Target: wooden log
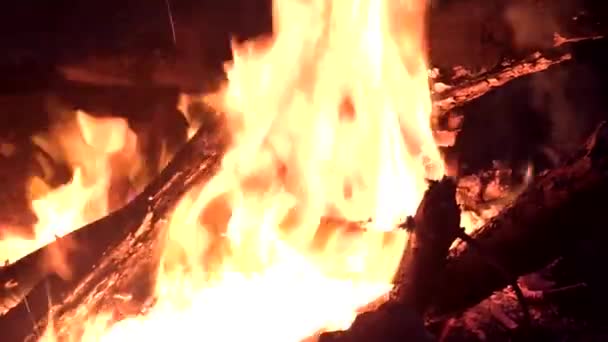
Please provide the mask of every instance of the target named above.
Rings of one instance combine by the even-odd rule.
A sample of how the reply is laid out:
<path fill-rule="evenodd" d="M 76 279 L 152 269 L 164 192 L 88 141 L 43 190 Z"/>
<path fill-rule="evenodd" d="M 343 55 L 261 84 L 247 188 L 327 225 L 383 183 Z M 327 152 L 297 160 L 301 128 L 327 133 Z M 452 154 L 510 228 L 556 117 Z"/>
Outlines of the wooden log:
<path fill-rule="evenodd" d="M 411 223 L 411 233 L 398 270 L 394 280 L 395 286 L 392 295 L 393 300 L 408 306 L 412 308 L 421 314 L 425 312 L 436 285 L 436 275 L 443 268 L 449 248 L 459 234 L 460 220 L 460 210 L 456 202 L 456 184 L 451 178 L 445 178 L 438 182 L 432 181 L 421 202 Z M 429 272 L 436 269 L 437 273 Z"/>
<path fill-rule="evenodd" d="M 466 117 L 482 111 L 490 114 L 496 111 L 488 111 L 487 104 L 494 99 L 517 96 L 529 89 L 526 95 L 536 92 L 538 80 L 546 78 L 578 67 L 596 63 L 602 59 L 598 56 L 605 48 L 608 39 L 603 37 L 591 36 L 583 38 L 566 40 L 557 46 L 537 52 L 527 57 L 515 60 L 478 75 L 465 75 L 451 81 L 444 81 L 451 84 L 447 90 L 441 80 L 437 79 L 434 87 L 437 88 L 433 96 L 434 111 L 431 122 L 436 145 L 443 147 L 454 147 L 457 143 L 457 139 L 462 129 L 466 130 Z M 515 101 L 511 103 L 512 110 L 528 110 L 521 107 L 526 105 L 533 106 L 531 100 L 527 102 L 519 96 L 520 101 Z M 548 73 L 536 79 L 535 74 L 542 72 Z M 453 149 L 448 149 L 448 154 L 453 153 Z M 505 112 L 498 110 L 498 115 Z"/>
<path fill-rule="evenodd" d="M 605 203 L 603 199 L 608 191 L 608 124 L 602 123 L 593 133 L 582 149 L 568 161 L 561 166 L 538 176 L 536 180 L 520 195 L 514 203 L 474 233 L 473 237 L 476 242 L 477 247 L 462 243 L 452 250 L 445 268 L 440 276 L 439 286 L 431 303 L 431 315 L 436 316 L 460 311 L 474 305 L 488 296 L 494 291 L 506 286 L 516 277 L 539 269 L 558 257 L 567 254 L 570 245 L 578 241 L 597 238 L 599 231 L 598 222 L 605 221 Z M 491 264 L 499 264 L 513 279 L 506 279 L 505 274 Z M 492 260 L 485 259 L 484 255 L 491 256 Z"/>
<path fill-rule="evenodd" d="M 413 298 L 391 296 L 385 303 L 359 315 L 351 327 L 347 331 L 325 333 L 320 336 L 320 342 L 337 341 L 343 342 L 360 341 L 376 341 L 427 340 L 420 327 L 419 314 L 428 308 L 428 315 L 435 318 L 469 308 L 490 295 L 494 291 L 509 285 L 515 277 L 537 270 L 567 252 L 569 245 L 577 240 L 593 238 L 594 231 L 571 233 L 575 227 L 594 227 L 605 216 L 603 203 L 599 200 L 608 190 L 608 124 L 602 123 L 592 135 L 582 149 L 565 164 L 538 177 L 532 185 L 509 207 L 474 234 L 475 247 L 462 243 L 452 250 L 444 267 L 430 267 L 424 270 L 429 278 L 416 278 L 416 272 L 407 271 L 414 261 L 421 258 L 406 257 L 406 251 L 400 268 L 411 282 L 403 282 Z M 437 209 L 433 213 L 440 217 L 450 212 Z M 394 293 L 399 293 L 401 284 L 397 281 Z M 425 281 L 436 285 L 425 288 Z M 505 270 L 513 278 L 505 277 Z M 490 255 L 492 260 L 484 259 Z M 416 255 L 425 255 L 419 251 Z M 416 291 L 420 297 L 416 299 Z"/>
<path fill-rule="evenodd" d="M 130 254 L 124 251 L 124 246 L 157 237 L 156 222 L 165 219 L 181 196 L 193 186 L 211 178 L 219 167 L 225 146 L 228 142 L 223 120 L 214 114 L 209 114 L 208 119 L 188 143 L 180 150 L 169 164 L 151 184 L 129 204 L 105 217 L 81 228 L 21 259 L 0 269 L 0 308 L 6 315 L 0 318 L 0 327 L 6 341 L 21 341 L 33 331 L 31 326 L 22 326 L 28 314 L 39 328 L 45 325 L 50 299 L 55 303 L 65 303 L 62 310 L 54 313 L 56 321 L 70 307 L 68 303 L 73 302 L 109 281 L 114 281 L 116 276 L 129 272 L 135 274 L 153 260 L 148 249 L 139 247 Z M 136 256 L 142 265 L 121 267 Z M 59 254 L 68 266 L 56 261 Z M 113 302 L 104 296 L 108 303 Z"/>
<path fill-rule="evenodd" d="M 588 36 L 590 37 L 574 38 L 566 40 L 556 40 L 554 47 L 536 52 L 531 55 L 521 58 L 507 61 L 492 69 L 477 75 L 458 77 L 451 85 L 435 86 L 435 91 L 433 95 L 437 121 L 443 114 L 483 95 L 492 90 L 518 78 L 548 69 L 548 68 L 572 59 L 572 51 L 583 45 L 596 42 L 600 44 L 605 38 L 601 36 Z"/>
<path fill-rule="evenodd" d="M 389 300 L 373 310 L 360 314 L 349 329 L 345 331 L 322 333 L 319 342 L 338 341 L 342 342 L 365 341 L 432 341 L 431 337 L 425 332 L 421 318 L 424 313 L 437 286 L 438 275 L 442 269 L 450 246 L 460 232 L 460 211 L 455 199 L 456 185 L 451 179 L 445 178 L 440 181 L 431 183 L 420 204 L 414 217 L 407 223 L 411 232 L 395 278 L 395 287 L 389 296 Z"/>

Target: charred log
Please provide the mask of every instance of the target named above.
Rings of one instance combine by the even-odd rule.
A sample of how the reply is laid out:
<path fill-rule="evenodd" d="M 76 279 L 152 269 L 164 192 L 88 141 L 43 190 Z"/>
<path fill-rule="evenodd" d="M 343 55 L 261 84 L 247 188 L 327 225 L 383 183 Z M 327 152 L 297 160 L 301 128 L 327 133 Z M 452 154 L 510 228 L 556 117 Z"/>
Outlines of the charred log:
<path fill-rule="evenodd" d="M 608 124 L 602 123 L 591 136 L 581 151 L 561 166 L 542 174 L 519 196 L 515 202 L 473 234 L 478 248 L 462 242 L 451 251 L 446 267 L 441 273 L 439 284 L 431 305 L 431 311 L 434 316 L 460 311 L 473 305 L 487 297 L 494 291 L 507 286 L 512 279 L 507 279 L 502 271 L 491 265 L 496 262 L 513 277 L 519 276 L 540 269 L 558 257 L 567 253 L 570 244 L 593 236 L 593 229 L 605 216 L 605 208 L 598 199 L 602 198 L 608 190 Z M 480 248 L 491 255 L 493 262 L 489 262 L 478 252 Z"/>
<path fill-rule="evenodd" d="M 443 86 L 448 88 L 438 93 L 438 90 L 442 90 L 440 85 L 436 85 L 436 93 L 434 104 L 439 112 L 445 112 L 481 96 L 494 88 L 501 86 L 508 82 L 520 77 L 545 70 L 553 65 L 558 64 L 571 59 L 572 55 L 560 47 L 555 50 L 549 51 L 545 53 L 537 52 L 523 59 L 509 63 L 504 63 L 495 69 L 476 76 L 461 78 L 452 86 Z"/>
<path fill-rule="evenodd" d="M 218 168 L 227 142 L 222 120 L 214 113 L 186 145 L 180 150 L 169 164 L 151 184 L 129 204 L 105 217 L 79 229 L 10 265 L 0 268 L 0 313 L 7 313 L 0 318 L 0 326 L 7 341 L 22 340 L 33 331 L 31 325 L 23 326 L 24 319 L 29 316 L 35 323 L 35 332 L 44 327 L 50 307 L 49 301 L 64 304 L 57 310 L 53 310 L 51 317 L 56 323 L 67 317 L 76 317 L 75 313 L 71 311 L 88 298 L 94 297 L 96 304 L 112 305 L 113 297 L 124 282 L 138 277 L 143 286 L 143 292 L 147 291 L 145 279 L 154 271 L 155 257 L 152 253 L 152 246 L 158 238 L 158 228 L 184 193 L 194 186 L 211 178 Z M 69 262 L 66 267 L 63 261 Z"/>
<path fill-rule="evenodd" d="M 600 46 L 605 43 L 606 38 L 599 36 L 592 36 L 583 38 L 569 39 L 556 39 L 555 46 L 549 49 L 545 49 L 523 58 L 506 61 L 491 70 L 475 75 L 464 72 L 460 75 L 454 75 L 451 80 L 436 79 L 434 97 L 434 104 L 436 112 L 433 124 L 440 134 L 450 134 L 446 131 L 456 131 L 462 118 L 459 116 L 447 115 L 453 110 L 464 105 L 509 82 L 528 75 L 546 70 L 559 64 L 572 60 L 577 51 L 586 49 L 590 45 Z M 454 137 L 450 135 L 449 139 L 440 139 L 439 144 L 450 147 L 453 143 L 442 143 L 443 140 L 453 141 Z"/>
<path fill-rule="evenodd" d="M 359 315 L 350 328 L 345 331 L 325 333 L 320 336 L 320 342 L 339 341 L 400 341 L 404 340 L 421 341 L 433 340 L 424 330 L 421 318 L 438 286 L 437 276 L 442 269 L 450 246 L 459 233 L 460 215 L 455 199 L 456 185 L 447 177 L 441 181 L 432 183 L 423 198 L 414 217 L 407 224 L 411 233 L 395 278 L 396 285 L 387 302 L 372 310 Z"/>
<path fill-rule="evenodd" d="M 608 190 L 608 125 L 604 122 L 594 132 L 580 152 L 563 165 L 542 175 L 509 207 L 474 234 L 475 247 L 462 242 L 450 252 L 445 265 L 440 252 L 429 258 L 423 257 L 423 246 L 435 246 L 427 239 L 425 244 L 418 244 L 418 250 L 409 247 L 404 254 L 399 273 L 407 277 L 408 281 L 398 280 L 392 297 L 376 308 L 359 315 L 348 331 L 325 333 L 321 335 L 321 341 L 395 341 L 404 339 L 425 340 L 424 334 L 417 330 L 419 315 L 428 310 L 431 317 L 437 317 L 469 308 L 498 290 L 510 284 L 516 277 L 539 269 L 558 257 L 567 253 L 568 245 L 577 239 L 589 238 L 591 234 L 573 234 L 571 230 L 578 226 L 593 227 L 593 222 L 603 217 L 603 206 L 595 200 Z M 437 202 L 430 202 L 428 192 L 421 205 L 434 203 L 435 224 L 440 223 L 436 216 L 449 215 L 450 209 L 439 209 Z M 425 265 L 424 274 L 413 272 L 422 260 L 436 260 Z M 420 240 L 423 235 L 415 231 L 420 225 L 414 224 L 413 241 Z M 452 230 L 444 227 L 443 236 L 447 238 Z M 448 228 L 451 220 L 443 221 Z M 419 220 L 420 208 L 414 221 Z"/>
<path fill-rule="evenodd" d="M 418 208 L 409 228 L 412 232 L 409 237 L 408 243 L 401 260 L 399 268 L 394 280 L 396 285 L 392 295 L 396 301 L 412 308 L 422 315 L 425 311 L 437 282 L 436 273 L 428 271 L 442 269 L 450 246 L 459 234 L 460 216 L 460 211 L 455 199 L 456 185 L 451 179 L 446 178 L 439 182 L 432 182 Z"/>

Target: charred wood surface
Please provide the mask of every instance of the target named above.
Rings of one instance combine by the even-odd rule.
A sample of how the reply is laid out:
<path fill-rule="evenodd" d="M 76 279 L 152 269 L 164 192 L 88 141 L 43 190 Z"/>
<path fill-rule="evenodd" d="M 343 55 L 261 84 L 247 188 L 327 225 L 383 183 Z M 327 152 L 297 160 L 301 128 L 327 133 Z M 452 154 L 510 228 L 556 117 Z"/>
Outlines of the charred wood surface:
<path fill-rule="evenodd" d="M 436 254 L 432 257 L 423 252 L 425 246 L 441 245 L 442 241 L 432 243 L 415 230 L 423 226 L 415 222 L 412 238 L 402 260 L 394 291 L 385 303 L 359 315 L 351 327 L 347 331 L 324 333 L 319 341 L 399 341 L 407 337 L 414 340 L 426 340 L 425 334 L 418 330 L 419 318 L 426 311 L 432 318 L 461 311 L 473 306 L 496 291 L 508 285 L 518 276 L 538 270 L 556 258 L 568 253 L 569 245 L 581 239 L 594 237 L 593 231 L 575 233 L 576 228 L 597 226 L 596 222 L 604 216 L 604 205 L 596 200 L 608 191 L 608 124 L 602 123 L 588 140 L 584 147 L 565 164 L 541 175 L 521 194 L 515 202 L 473 235 L 476 242 L 475 247 L 462 243 L 452 250 L 445 261 L 448 247 L 427 251 Z M 443 222 L 443 244 L 450 240 L 446 238 L 455 232 L 447 227 L 453 226 L 451 209 L 429 200 L 428 192 L 420 206 L 414 221 L 419 222 L 425 203 L 434 207 L 425 216 L 427 224 L 436 220 L 431 226 Z"/>
<path fill-rule="evenodd" d="M 179 199 L 194 185 L 208 180 L 218 168 L 227 142 L 227 135 L 223 128 L 223 121 L 216 115 L 210 115 L 209 119 L 180 151 L 154 181 L 145 188 L 134 200 L 124 207 L 97 221 L 93 222 L 17 261 L 0 269 L 0 309 L 5 315 L 0 317 L 0 328 L 3 332 L 3 341 L 21 341 L 34 331 L 34 338 L 46 325 L 46 320 L 51 304 L 63 304 L 52 310 L 51 317 L 55 323 L 67 319 L 83 319 L 100 304 L 111 305 L 124 282 L 138 276 L 146 292 L 145 280 L 153 277 L 155 258 L 152 251 L 154 242 L 158 237 L 158 222 L 164 220 Z M 93 302 L 88 310 L 73 311 L 82 304 Z M 28 323 L 28 317 L 36 324 L 36 330 Z M 67 261 L 67 267 L 58 261 L 57 256 L 61 256 L 61 261 Z"/>
<path fill-rule="evenodd" d="M 370 311 L 360 314 L 349 329 L 345 331 L 325 333 L 320 336 L 320 342 L 339 341 L 343 342 L 362 341 L 431 341 L 432 339 L 423 328 L 422 317 L 438 284 L 438 274 L 442 270 L 450 246 L 459 233 L 460 213 L 455 199 L 456 185 L 451 179 L 445 178 L 438 182 L 432 182 L 418 208 L 415 216 L 406 223 L 411 232 L 408 243 L 401 260 L 395 279 L 396 286 L 385 303 Z"/>
<path fill-rule="evenodd" d="M 458 312 L 477 303 L 497 290 L 506 286 L 513 280 L 505 278 L 505 274 L 491 264 L 496 262 L 513 277 L 519 276 L 539 269 L 568 251 L 570 245 L 582 239 L 594 238 L 593 227 L 605 218 L 605 205 L 601 199 L 608 190 L 608 124 L 602 123 L 591 136 L 581 151 L 561 166 L 538 176 L 536 180 L 519 196 L 515 202 L 473 234 L 477 246 L 473 247 L 465 243 L 461 243 L 451 251 L 447 264 L 441 274 L 438 288 L 431 304 L 432 314 L 437 315 Z M 490 256 L 493 260 L 488 260 L 484 256 Z"/>
<path fill-rule="evenodd" d="M 492 90 L 518 78 L 548 69 L 550 67 L 572 59 L 572 50 L 576 49 L 579 45 L 587 44 L 596 40 L 600 40 L 605 39 L 601 36 L 593 36 L 566 40 L 557 40 L 554 47 L 542 50 L 520 59 L 514 59 L 504 62 L 490 70 L 476 75 L 469 75 L 465 74 L 450 81 L 445 81 L 452 84 L 435 86 L 434 103 L 438 116 L 456 107 L 460 106 L 481 96 Z"/>
<path fill-rule="evenodd" d="M 402 257 L 399 268 L 394 280 L 395 286 L 392 296 L 396 301 L 412 308 L 420 314 L 424 314 L 436 285 L 438 272 L 443 268 L 449 248 L 459 233 L 460 219 L 460 211 L 456 202 L 456 184 L 450 179 L 446 178 L 439 182 L 432 182 L 418 208 L 409 228 L 412 232 L 409 237 L 407 246 Z"/>
<path fill-rule="evenodd" d="M 462 79 L 453 86 L 442 92 L 436 93 L 435 107 L 441 112 L 445 112 L 456 107 L 481 96 L 494 88 L 501 86 L 508 82 L 520 77 L 537 72 L 545 70 L 551 66 L 571 59 L 571 54 L 560 50 L 544 54 L 538 52 L 519 61 L 509 63 L 505 63 L 496 69 L 474 77 Z"/>

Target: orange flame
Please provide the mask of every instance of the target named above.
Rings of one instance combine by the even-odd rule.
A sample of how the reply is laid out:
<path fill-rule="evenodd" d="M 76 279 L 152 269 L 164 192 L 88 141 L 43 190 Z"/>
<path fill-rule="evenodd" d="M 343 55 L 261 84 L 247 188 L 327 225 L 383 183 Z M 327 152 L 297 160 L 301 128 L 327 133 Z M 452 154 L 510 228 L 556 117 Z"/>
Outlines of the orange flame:
<path fill-rule="evenodd" d="M 274 5 L 275 34 L 272 40 L 256 40 L 234 48 L 234 63 L 227 69 L 228 85 L 221 94 L 234 143 L 224 157 L 221 172 L 206 185 L 186 195 L 172 216 L 158 276 L 155 306 L 145 314 L 113 324 L 107 314 L 92 318 L 81 340 L 120 341 L 134 339 L 192 339 L 214 341 L 298 341 L 323 330 L 349 327 L 359 308 L 388 292 L 408 235 L 392 229 L 408 215 L 413 214 L 427 186 L 424 178 L 437 178 L 443 174 L 443 166 L 430 131 L 431 103 L 424 54 L 424 30 L 425 0 L 275 0 Z"/>
<path fill-rule="evenodd" d="M 33 137 L 34 142 L 56 159 L 66 161 L 73 170 L 73 175 L 71 181 L 51 191 L 41 178 L 35 177 L 30 180 L 29 191 L 32 198 L 32 208 L 38 219 L 34 229 L 35 237 L 31 239 L 15 236 L 6 237 L 0 241 L 0 260 L 14 261 L 90 222 L 108 214 L 108 193 L 113 173 L 127 171 L 111 168 L 113 158 L 119 155 L 137 160 L 136 141 L 135 134 L 129 129 L 126 120 L 118 118 L 96 118 L 81 111 L 71 113 L 72 119 L 52 127 L 49 133 Z M 68 271 L 65 265 L 57 264 L 64 272 Z M 45 193 L 39 196 L 40 188 Z"/>

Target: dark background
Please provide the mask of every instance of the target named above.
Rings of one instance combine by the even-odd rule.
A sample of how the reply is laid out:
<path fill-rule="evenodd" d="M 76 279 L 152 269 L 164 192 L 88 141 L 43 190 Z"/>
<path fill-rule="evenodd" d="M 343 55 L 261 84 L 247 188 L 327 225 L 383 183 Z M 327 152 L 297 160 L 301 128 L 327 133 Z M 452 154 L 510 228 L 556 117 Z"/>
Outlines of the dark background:
<path fill-rule="evenodd" d="M 124 51 L 143 54 L 158 50 L 169 51 L 173 46 L 165 0 L 109 0 L 105 1 L 63 0 L 44 2 L 33 0 L 4 2 L 0 16 L 0 42 L 6 51 L 1 60 L 5 62 L 21 58 L 47 64 L 63 60 L 77 59 L 92 53 L 108 54 Z M 498 0 L 492 1 L 466 0 L 433 0 L 430 30 L 433 64 L 442 66 L 458 64 L 477 65 L 483 61 L 490 62 L 503 52 L 509 52 L 514 45 L 531 47 L 543 45 L 553 32 L 560 31 L 576 35 L 601 30 L 602 23 L 598 23 L 606 12 L 602 1 L 579 0 Z M 183 54 L 186 50 L 200 49 L 207 58 L 229 56 L 227 38 L 231 35 L 250 37 L 270 30 L 270 0 L 170 0 L 177 32 L 178 48 Z"/>

